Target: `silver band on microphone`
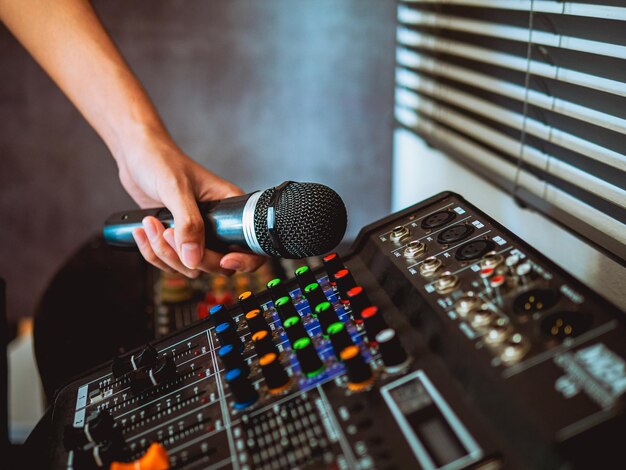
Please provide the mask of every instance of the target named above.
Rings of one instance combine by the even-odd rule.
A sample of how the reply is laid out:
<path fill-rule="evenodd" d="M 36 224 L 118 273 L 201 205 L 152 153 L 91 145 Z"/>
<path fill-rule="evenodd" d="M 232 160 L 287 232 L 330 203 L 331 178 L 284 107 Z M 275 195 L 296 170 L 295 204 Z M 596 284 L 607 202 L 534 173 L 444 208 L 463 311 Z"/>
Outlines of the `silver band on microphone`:
<path fill-rule="evenodd" d="M 257 254 L 267 256 L 267 254 L 261 247 L 256 236 L 254 220 L 255 211 L 257 203 L 262 194 L 262 191 L 257 191 L 248 198 L 243 209 L 242 219 L 242 227 L 245 240 L 251 251 Z"/>

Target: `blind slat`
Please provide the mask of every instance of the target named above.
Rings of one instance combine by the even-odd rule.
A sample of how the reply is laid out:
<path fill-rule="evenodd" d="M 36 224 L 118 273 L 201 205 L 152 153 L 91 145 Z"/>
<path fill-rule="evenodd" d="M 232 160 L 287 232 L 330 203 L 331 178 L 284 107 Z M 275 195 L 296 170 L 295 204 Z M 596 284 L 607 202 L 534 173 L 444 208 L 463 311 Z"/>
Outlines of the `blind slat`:
<path fill-rule="evenodd" d="M 406 24 L 424 27 L 449 29 L 473 34 L 491 36 L 499 39 L 526 42 L 547 46 L 573 50 L 578 52 L 591 53 L 621 59 L 626 59 L 626 46 L 568 36 L 544 31 L 531 30 L 514 26 L 457 17 L 449 15 L 422 12 L 400 7 L 399 12 L 399 20 Z"/>
<path fill-rule="evenodd" d="M 401 48 L 397 52 L 396 63 L 409 67 L 460 82 L 521 101 L 525 100 L 530 104 L 602 127 L 617 132 L 626 133 L 626 120 L 615 116 L 592 109 L 533 90 L 528 90 L 524 87 L 516 84 L 496 79 L 484 74 L 437 59 Z"/>
<path fill-rule="evenodd" d="M 494 104 L 433 80 L 415 74 L 410 84 L 399 82 L 400 84 L 414 89 L 439 100 L 448 102 L 462 108 L 518 130 L 527 132 L 546 141 L 550 142 L 622 171 L 626 173 L 626 156 L 570 134 L 536 120 Z"/>
<path fill-rule="evenodd" d="M 573 166 L 559 160 L 528 145 L 524 145 L 518 140 L 512 138 L 457 112 L 450 108 L 406 90 L 400 89 L 396 91 L 396 104 L 415 109 L 422 115 L 426 115 L 433 120 L 454 128 L 459 132 L 496 149 L 514 159 L 520 157 L 523 162 L 529 164 L 538 169 L 592 193 L 623 208 L 626 208 L 626 191 L 588 173 L 584 172 Z"/>
<path fill-rule="evenodd" d="M 401 27 L 397 31 L 397 41 L 401 44 L 406 46 L 430 50 L 435 52 L 453 55 L 481 62 L 522 72 L 526 72 L 551 79 L 616 95 L 626 97 L 626 87 L 622 82 L 537 61 L 505 53 L 482 47 L 465 44 L 460 42 L 423 33 L 420 33 Z"/>

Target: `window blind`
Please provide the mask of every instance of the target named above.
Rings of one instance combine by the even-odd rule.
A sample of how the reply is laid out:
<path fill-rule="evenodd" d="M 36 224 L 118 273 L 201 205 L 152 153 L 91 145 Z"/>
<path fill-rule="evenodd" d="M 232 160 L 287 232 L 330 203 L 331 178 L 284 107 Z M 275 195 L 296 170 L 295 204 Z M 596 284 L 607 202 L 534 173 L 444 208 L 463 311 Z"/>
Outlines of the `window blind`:
<path fill-rule="evenodd" d="M 519 201 L 542 212 L 586 239 L 622 264 L 626 264 L 626 5 L 621 1 L 594 2 L 521 0 L 406 0 L 398 3 L 397 18 L 395 117 L 398 124 L 416 133 L 433 146 L 439 148 L 507 190 Z"/>

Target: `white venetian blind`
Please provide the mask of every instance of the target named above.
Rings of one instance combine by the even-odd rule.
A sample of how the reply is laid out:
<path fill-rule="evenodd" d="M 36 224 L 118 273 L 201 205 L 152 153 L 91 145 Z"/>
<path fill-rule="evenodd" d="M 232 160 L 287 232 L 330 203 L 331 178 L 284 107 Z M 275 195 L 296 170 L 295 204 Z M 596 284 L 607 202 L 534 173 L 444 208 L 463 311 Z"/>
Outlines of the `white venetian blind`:
<path fill-rule="evenodd" d="M 584 237 L 622 263 L 626 262 L 626 1 L 593 2 L 521 0 L 414 0 L 398 2 L 396 74 L 396 119 L 398 123 L 508 190 L 517 199 L 541 211 Z"/>

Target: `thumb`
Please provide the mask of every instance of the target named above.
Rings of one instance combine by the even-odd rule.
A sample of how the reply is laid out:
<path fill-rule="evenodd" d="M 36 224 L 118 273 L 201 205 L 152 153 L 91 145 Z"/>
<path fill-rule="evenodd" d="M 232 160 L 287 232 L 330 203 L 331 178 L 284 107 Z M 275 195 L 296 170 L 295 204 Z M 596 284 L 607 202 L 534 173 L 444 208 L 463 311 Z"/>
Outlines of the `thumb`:
<path fill-rule="evenodd" d="M 204 226 L 204 222 L 199 210 L 195 197 L 191 191 L 180 191 L 164 202 L 174 217 L 174 234 L 176 250 L 183 264 L 190 269 L 196 269 L 201 263 L 204 252 L 204 243 L 205 239 Z"/>

